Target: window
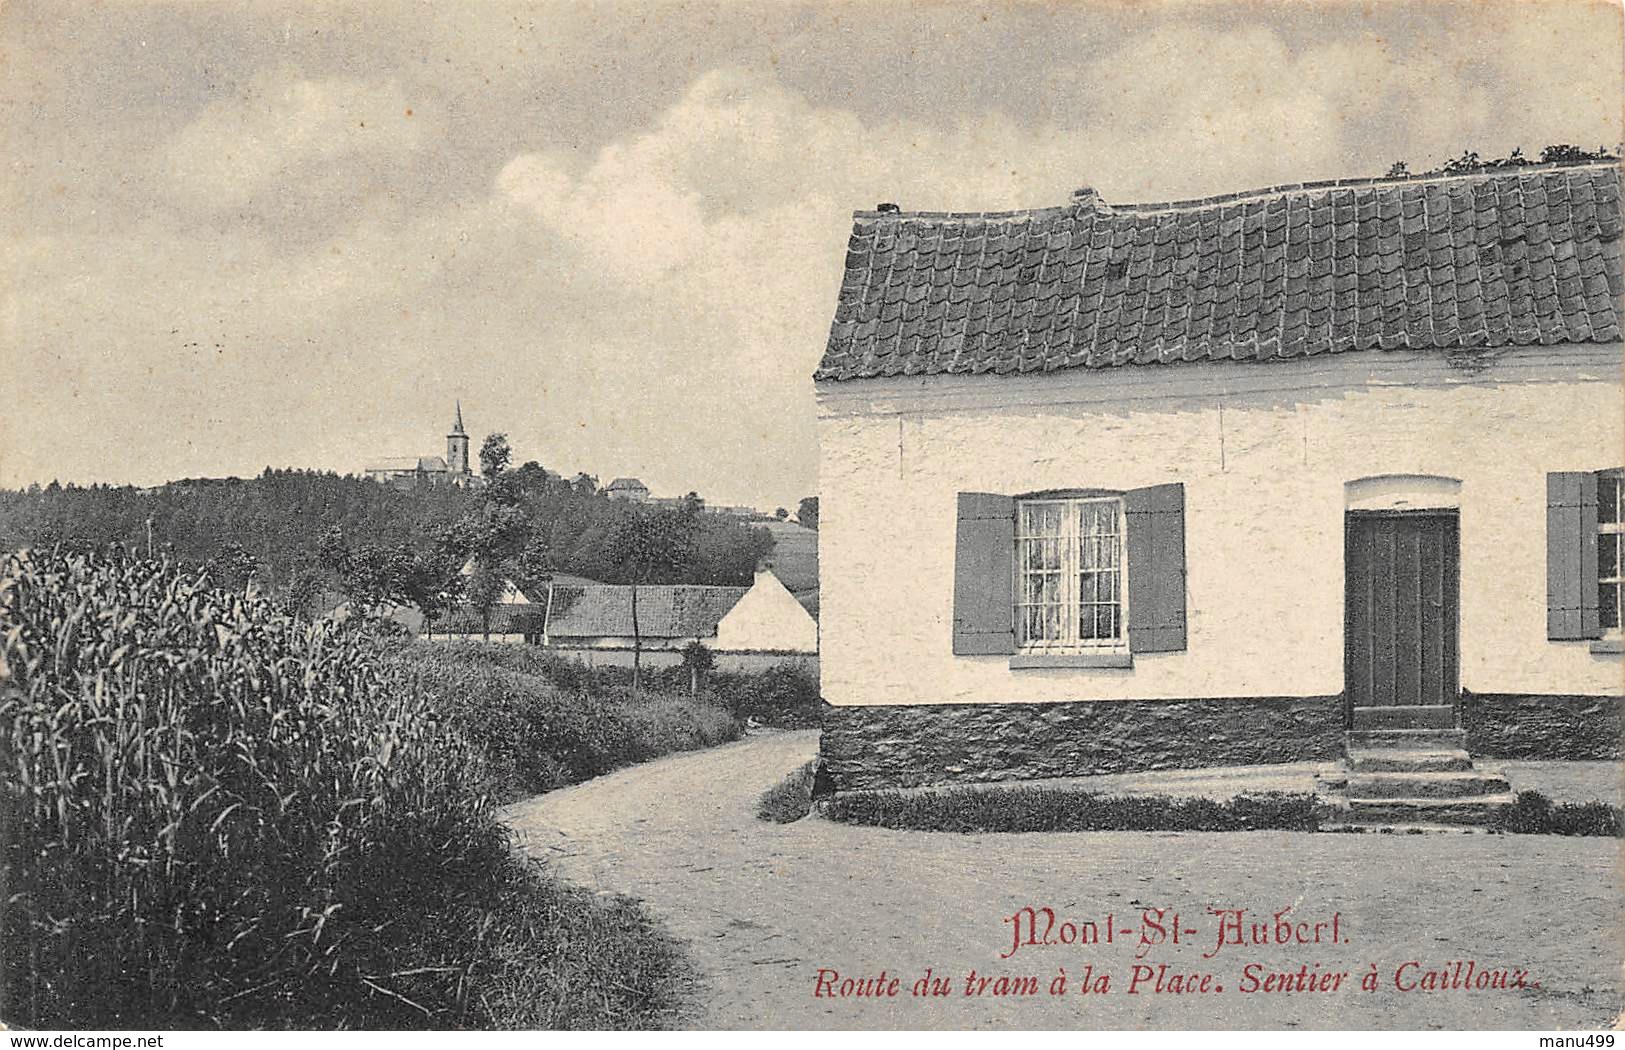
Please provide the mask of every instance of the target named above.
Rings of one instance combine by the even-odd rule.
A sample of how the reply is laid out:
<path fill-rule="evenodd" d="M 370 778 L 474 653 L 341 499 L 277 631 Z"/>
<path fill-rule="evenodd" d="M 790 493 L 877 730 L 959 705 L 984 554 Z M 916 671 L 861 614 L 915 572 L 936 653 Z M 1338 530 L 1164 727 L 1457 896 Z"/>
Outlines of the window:
<path fill-rule="evenodd" d="M 1622 574 L 1622 560 L 1625 556 L 1625 475 L 1615 471 L 1600 473 L 1597 478 L 1598 582 L 1599 624 L 1604 632 L 1618 634 L 1621 630 L 1621 601 L 1625 578 Z"/>
<path fill-rule="evenodd" d="M 1126 569 L 1123 502 L 1118 496 L 1077 498 L 1040 498 L 1019 500 L 1016 527 L 1016 567 L 1017 581 L 1015 611 L 1016 641 L 1022 649 L 1052 651 L 1125 648 L 1126 644 Z"/>
<path fill-rule="evenodd" d="M 1020 656 L 1022 666 L 1129 667 L 1129 653 L 1170 653 L 1186 650 L 1185 498 L 1183 484 L 1170 482 L 1122 491 L 1074 490 L 1021 496 L 969 491 L 957 492 L 953 590 L 952 651 L 957 657 Z"/>

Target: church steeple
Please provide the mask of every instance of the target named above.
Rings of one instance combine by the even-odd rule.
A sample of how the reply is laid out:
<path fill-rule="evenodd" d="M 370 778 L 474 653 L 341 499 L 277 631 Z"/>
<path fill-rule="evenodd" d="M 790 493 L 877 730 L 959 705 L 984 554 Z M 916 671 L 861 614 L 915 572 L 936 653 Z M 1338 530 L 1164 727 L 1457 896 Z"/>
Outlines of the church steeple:
<path fill-rule="evenodd" d="M 469 439 L 464 429 L 459 398 L 457 402 L 454 427 L 447 436 L 447 453 L 446 458 L 448 473 L 455 479 L 466 479 L 470 473 Z"/>

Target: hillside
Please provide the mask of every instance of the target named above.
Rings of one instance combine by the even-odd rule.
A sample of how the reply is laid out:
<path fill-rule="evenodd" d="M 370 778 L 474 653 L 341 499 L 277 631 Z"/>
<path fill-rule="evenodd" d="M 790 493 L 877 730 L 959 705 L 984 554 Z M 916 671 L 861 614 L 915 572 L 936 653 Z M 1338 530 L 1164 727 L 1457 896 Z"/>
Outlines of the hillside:
<path fill-rule="evenodd" d="M 268 469 L 256 478 L 192 479 L 152 488 L 56 485 L 22 491 L 0 491 L 0 549 L 61 544 L 84 549 L 118 543 L 133 550 L 166 553 L 183 565 L 207 567 L 215 581 L 238 587 L 252 577 L 265 589 L 309 596 L 336 585 L 333 537 L 360 560 L 401 563 L 451 550 L 460 565 L 465 537 L 487 525 L 488 499 L 477 490 L 438 487 L 403 490 L 358 477 L 323 472 Z M 627 582 L 610 543 L 619 524 L 638 511 L 633 505 L 610 500 L 587 478 L 573 483 L 530 463 L 504 474 L 516 528 L 514 549 L 532 556 L 527 563 L 604 582 Z M 719 515 L 699 514 L 695 520 L 693 544 L 682 563 L 669 568 L 670 582 L 739 586 L 749 584 L 755 565 L 773 543 L 767 532 Z"/>
<path fill-rule="evenodd" d="M 819 581 L 818 550 L 818 533 L 793 522 L 773 521 L 758 525 L 773 536 L 774 546 L 768 557 L 774 572 L 790 591 L 797 593 L 816 588 Z"/>

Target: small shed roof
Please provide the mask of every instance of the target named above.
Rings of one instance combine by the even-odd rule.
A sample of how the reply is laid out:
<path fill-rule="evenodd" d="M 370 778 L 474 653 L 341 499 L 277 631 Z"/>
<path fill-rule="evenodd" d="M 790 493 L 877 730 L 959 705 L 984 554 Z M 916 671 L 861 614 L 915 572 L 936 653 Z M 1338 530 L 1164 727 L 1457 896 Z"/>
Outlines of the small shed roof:
<path fill-rule="evenodd" d="M 693 585 L 645 585 L 637 588 L 638 633 L 647 638 L 705 638 L 714 635 L 718 623 L 749 588 Z M 584 587 L 555 587 L 552 617 L 546 629 L 550 637 L 633 637 L 631 585 L 596 585 Z"/>

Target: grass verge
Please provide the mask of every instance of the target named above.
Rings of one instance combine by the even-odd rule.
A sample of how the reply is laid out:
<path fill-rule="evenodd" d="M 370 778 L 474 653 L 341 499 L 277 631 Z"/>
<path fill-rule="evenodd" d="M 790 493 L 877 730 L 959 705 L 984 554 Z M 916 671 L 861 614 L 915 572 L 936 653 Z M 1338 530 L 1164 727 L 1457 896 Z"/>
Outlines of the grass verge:
<path fill-rule="evenodd" d="M 633 696 L 630 690 L 531 647 L 454 643 L 404 643 L 394 656 L 424 688 L 433 707 L 483 746 L 492 789 L 501 801 L 510 801 L 577 783 L 626 766 L 676 752 L 703 748 L 740 738 L 742 722 L 715 700 L 651 688 Z"/>
<path fill-rule="evenodd" d="M 515 1030 L 545 1029 L 644 1030 L 671 1027 L 685 1015 L 697 978 L 680 945 L 634 899 L 604 895 L 561 881 L 533 862 L 515 878 L 489 921 L 490 933 L 478 976 L 476 1014 L 481 1027 Z"/>
<path fill-rule="evenodd" d="M 826 814 L 835 821 L 896 829 L 972 833 L 1130 830 L 1141 831 L 1183 831 L 1318 830 L 1313 794 L 1271 792 L 1239 796 L 1226 801 L 1166 796 L 1107 796 L 1064 788 L 1016 786 L 1008 787 L 956 787 L 910 791 L 878 791 L 834 797 Z"/>
<path fill-rule="evenodd" d="M 807 815 L 811 809 L 816 766 L 816 760 L 810 760 L 760 796 L 756 812 L 759 819 L 776 823 L 791 823 Z"/>
<path fill-rule="evenodd" d="M 1494 826 L 1499 830 L 1511 833 L 1570 836 L 1602 836 L 1625 837 L 1625 813 L 1620 807 L 1599 801 L 1580 803 L 1557 803 L 1538 791 L 1520 791 L 1512 804 L 1502 809 L 1497 815 Z"/>

